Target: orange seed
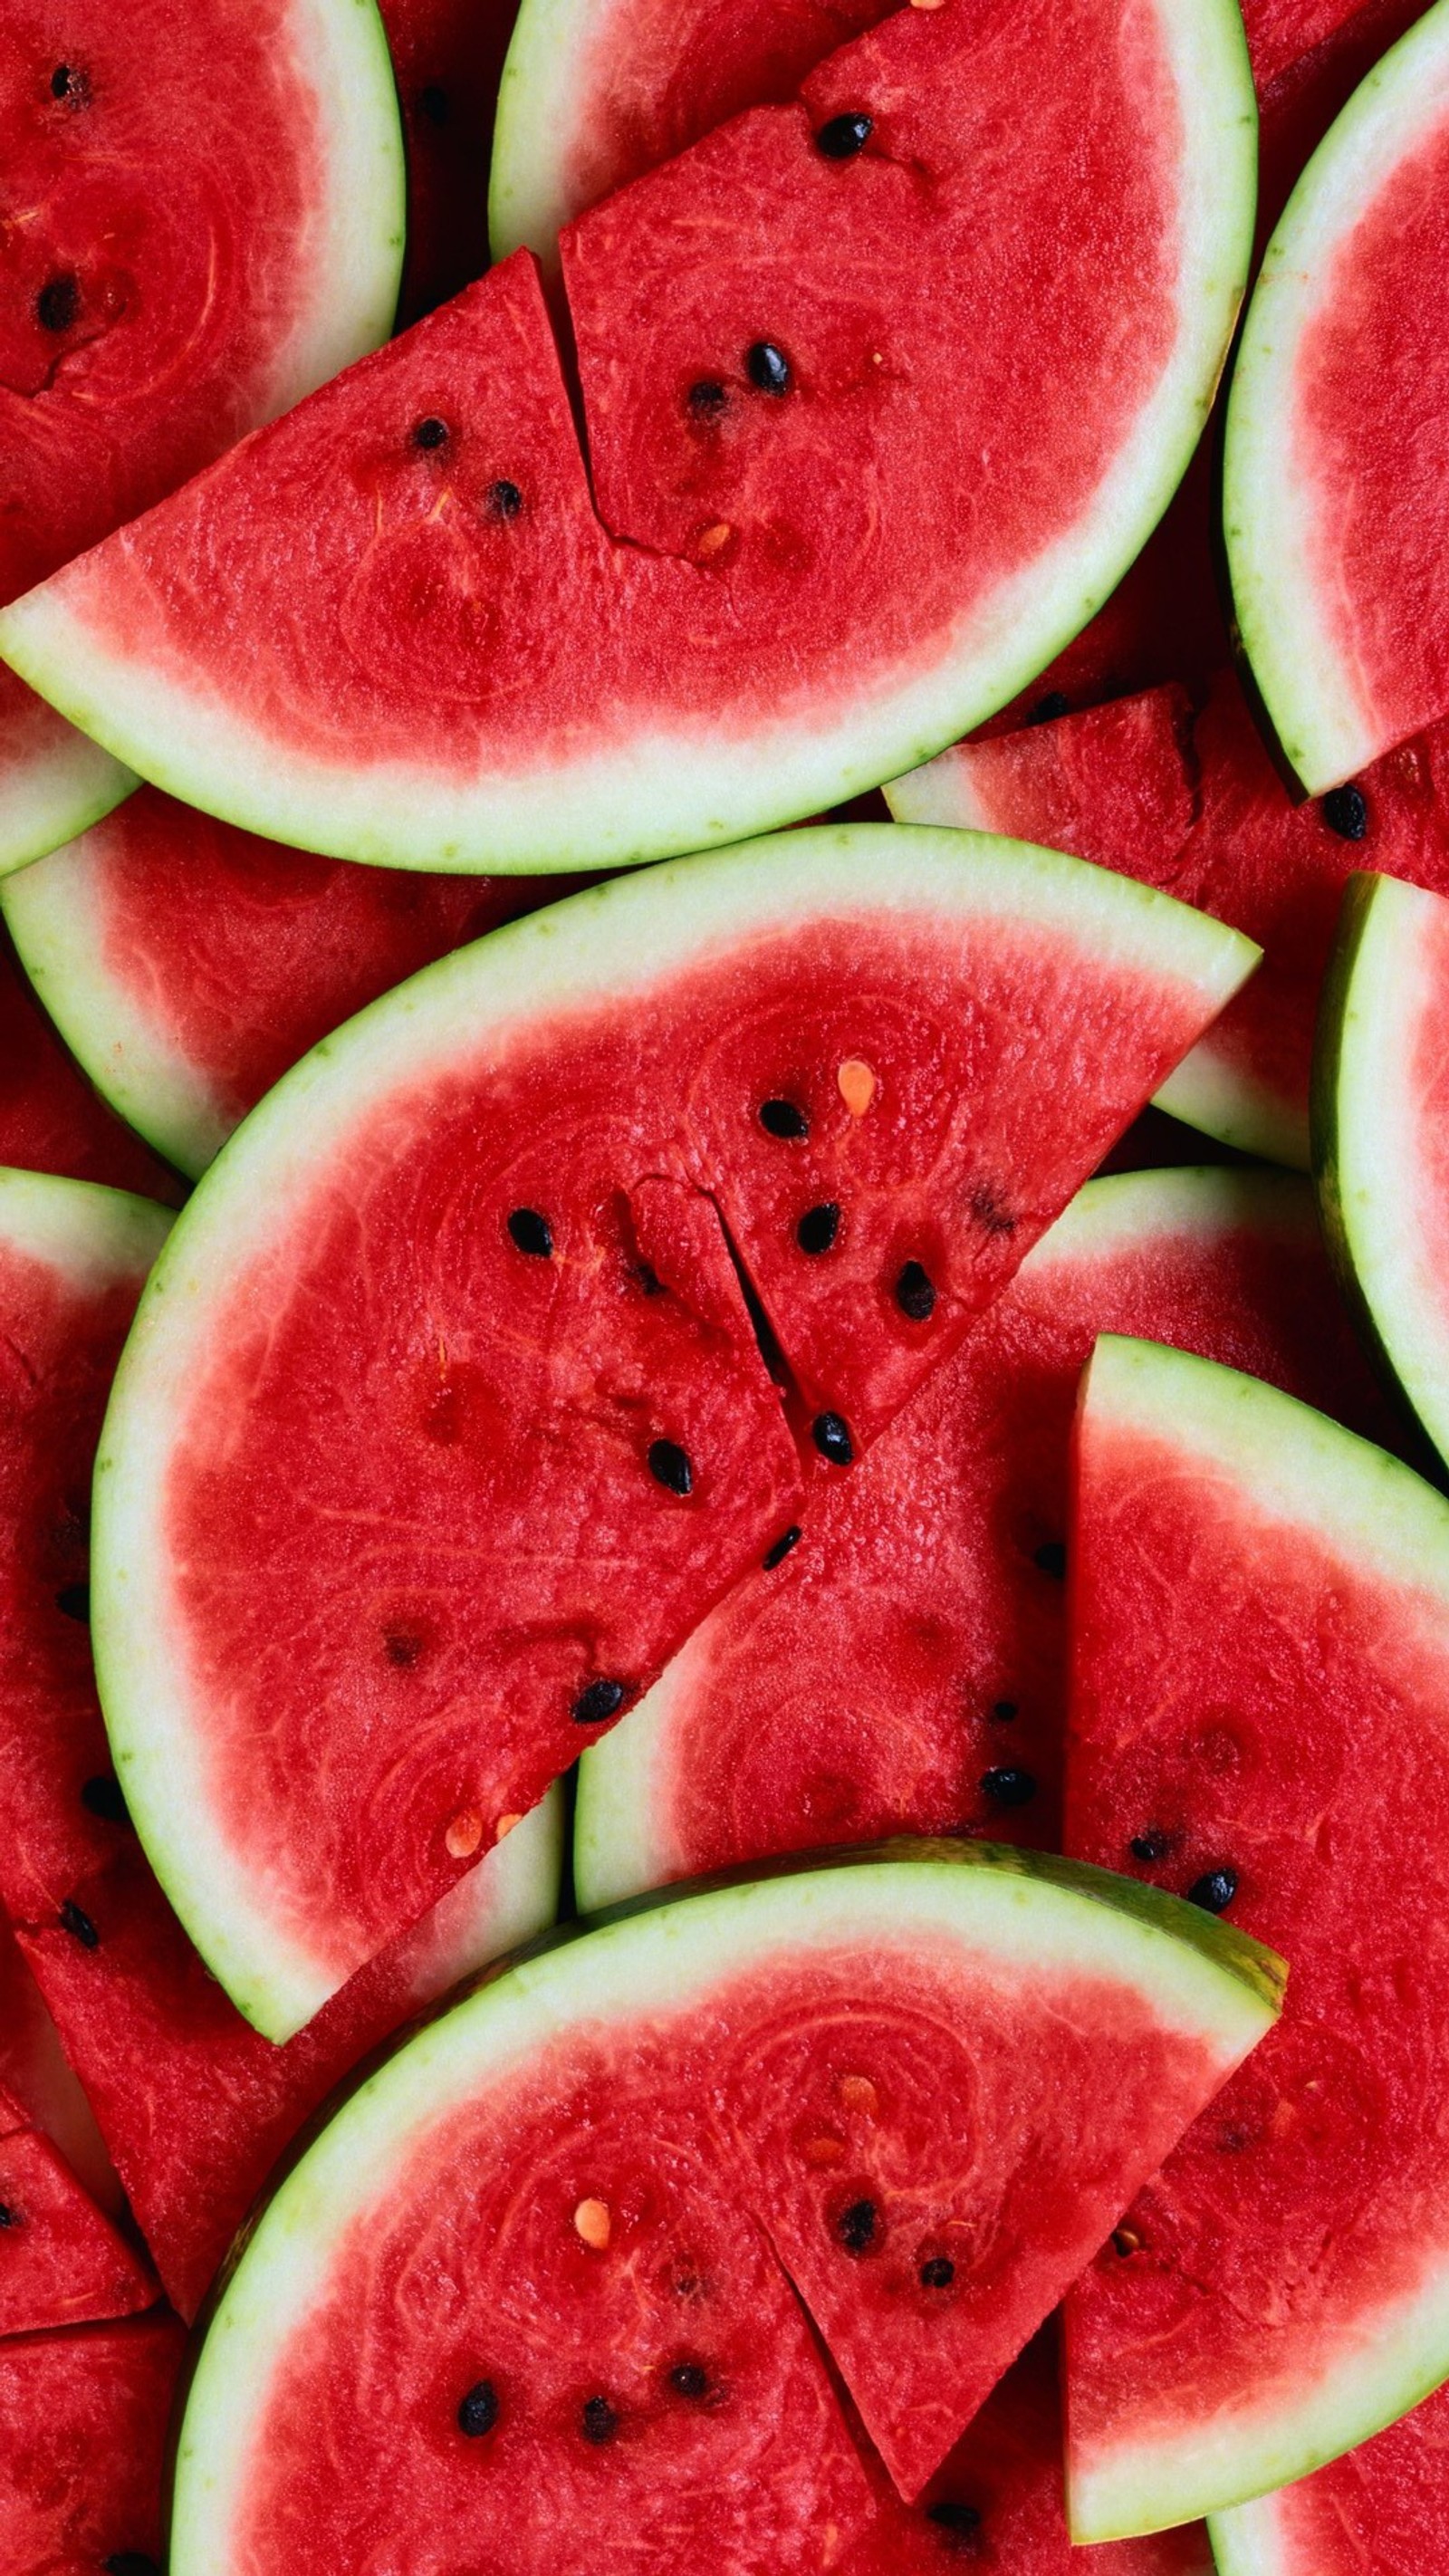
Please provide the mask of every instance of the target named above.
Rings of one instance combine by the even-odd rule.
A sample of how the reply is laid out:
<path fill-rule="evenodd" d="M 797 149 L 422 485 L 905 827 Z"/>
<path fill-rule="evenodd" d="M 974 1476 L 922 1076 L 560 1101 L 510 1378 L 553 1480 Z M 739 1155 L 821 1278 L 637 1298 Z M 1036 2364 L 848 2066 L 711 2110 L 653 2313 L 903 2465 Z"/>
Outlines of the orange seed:
<path fill-rule="evenodd" d="M 864 1060 L 852 1058 L 843 1061 L 838 1070 L 837 1081 L 841 1096 L 850 1115 L 855 1118 L 862 1118 L 871 1106 L 877 1087 L 877 1079 L 872 1067 Z"/>

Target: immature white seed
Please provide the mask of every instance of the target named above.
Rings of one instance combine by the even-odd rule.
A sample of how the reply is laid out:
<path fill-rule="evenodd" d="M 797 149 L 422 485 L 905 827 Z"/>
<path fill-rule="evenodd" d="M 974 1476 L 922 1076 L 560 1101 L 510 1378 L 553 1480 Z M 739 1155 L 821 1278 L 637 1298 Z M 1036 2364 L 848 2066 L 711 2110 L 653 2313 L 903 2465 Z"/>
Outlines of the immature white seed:
<path fill-rule="evenodd" d="M 446 1848 L 450 1856 L 456 1859 L 470 1858 L 477 1852 L 483 1839 L 484 1825 L 482 1817 L 475 1811 L 467 1810 L 456 1815 L 448 1825 L 445 1837 Z"/>
<path fill-rule="evenodd" d="M 606 2250 L 611 2238 L 611 2217 L 607 2203 L 597 2198 L 589 2197 L 580 2201 L 575 2209 L 573 2222 L 580 2239 L 594 2250 Z"/>
<path fill-rule="evenodd" d="M 877 1079 L 872 1067 L 862 1059 L 851 1058 L 843 1061 L 838 1070 L 837 1081 L 841 1096 L 850 1115 L 855 1118 L 863 1117 L 871 1106 L 877 1087 Z M 915 0 L 915 5 L 923 5 L 923 0 Z M 937 5 L 937 0 L 929 0 L 929 5 Z"/>

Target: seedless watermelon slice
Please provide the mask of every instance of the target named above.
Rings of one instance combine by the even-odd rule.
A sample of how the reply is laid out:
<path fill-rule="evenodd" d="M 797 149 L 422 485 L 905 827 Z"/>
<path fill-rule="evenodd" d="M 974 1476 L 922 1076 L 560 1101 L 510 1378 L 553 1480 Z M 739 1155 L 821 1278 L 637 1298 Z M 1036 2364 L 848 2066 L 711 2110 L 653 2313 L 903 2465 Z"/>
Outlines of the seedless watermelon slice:
<path fill-rule="evenodd" d="M 1187 2135 L 1067 2301 L 1068 2490 L 1073 2531 L 1082 2540 L 1156 2527 L 1197 2509 L 1218 2510 L 1305 2473 L 1390 2422 L 1449 2373 L 1449 2199 L 1444 2132 L 1423 2107 L 1439 2097 L 1449 2053 L 1445 1965 L 1449 1892 L 1449 1504 L 1402 1465 L 1273 1388 L 1160 1345 L 1103 1339 L 1091 1364 L 1080 1421 L 1067 1842 L 1081 1856 L 1142 1871 L 1275 1943 L 1294 1961 L 1288 2009 L 1272 2040 Z"/>
<path fill-rule="evenodd" d="M 0 644 L 27 678 L 157 784 L 270 836 L 387 865 L 531 870 L 613 864 L 723 840 L 833 804 L 912 764 L 1010 697 L 1099 604 L 1165 504 L 1194 443 L 1231 328 L 1250 236 L 1252 104 L 1240 24 L 1225 0 L 1074 0 L 1054 13 L 1051 45 L 1012 0 L 904 10 L 818 67 L 793 105 L 752 110 L 597 208 L 570 230 L 563 265 L 587 438 L 585 463 L 533 265 L 518 258 L 1 618 Z M 1045 258 L 1071 298 L 1070 323 L 1032 366 L 1022 336 Z M 815 143 L 842 112 L 871 115 L 869 148 L 843 163 Z"/>
<path fill-rule="evenodd" d="M 820 1492 L 789 1558 L 751 1574 L 697 1631 L 646 1699 L 582 1759 L 575 1840 L 575 1888 L 586 1911 L 651 1886 L 762 1855 L 901 1832 L 964 1831 L 1054 1848 L 1059 1836 L 1067 1657 L 1065 1562 L 1069 1433 L 1080 1371 L 1099 1331 L 1147 1333 L 1252 1370 L 1380 1435 L 1388 1419 L 1334 1292 L 1307 1183 L 1284 1175 L 1203 1169 L 1125 1174 L 1089 1183 L 1029 1256 L 1011 1286 L 851 1475 Z"/>
<path fill-rule="evenodd" d="M 1440 2391 L 1383 2434 L 1307 2479 L 1213 2519 L 1212 2538 L 1218 2576 L 1405 2576 L 1405 2570 L 1436 2570 L 1449 2557 L 1449 2391 Z"/>
<path fill-rule="evenodd" d="M 1449 615 L 1439 571 L 1449 526 L 1449 355 L 1425 281 L 1441 262 L 1441 210 L 1449 177 L 1449 11 L 1440 0 L 1365 80 L 1311 160 L 1268 249 L 1246 322 L 1227 414 L 1224 515 L 1236 610 L 1244 644 L 1282 749 L 1310 794 L 1331 788 L 1449 709 Z"/>
<path fill-rule="evenodd" d="M 949 1349 L 1241 975 L 1252 954 L 1234 934 L 1079 862 L 969 836 L 856 826 L 760 844 L 584 893 L 427 970 L 303 1060 L 237 1134 L 192 1200 L 127 1346 L 97 1476 L 96 1635 L 106 1719 L 147 1848 L 204 1956 L 258 2026 L 281 2038 L 426 1905 L 645 1687 L 704 1612 L 797 1519 L 798 1458 L 735 1272 L 767 1315 L 807 1457 L 837 1475 Z"/>
<path fill-rule="evenodd" d="M 806 2302 L 903 2494 L 916 2494 L 1141 2172 L 1273 2020 L 1280 1962 L 1199 1915 L 1066 1865 L 928 1843 L 631 1914 L 497 1978 L 414 2040 L 337 2115 L 263 2213 L 226 2290 L 199 2361 L 180 2441 L 172 2539 L 172 2576 L 294 2567 L 301 2547 L 344 2567 L 385 2534 L 443 2527 L 482 2564 L 495 2556 L 525 2576 L 556 2562 L 560 2528 L 579 2558 L 665 2573 L 696 2562 L 704 2535 L 720 2563 L 818 2570 L 827 2501 L 841 2538 L 869 2500 L 842 2472 L 829 2392 L 767 2247 Z"/>
<path fill-rule="evenodd" d="M 402 166 L 396 104 L 381 26 L 369 0 L 259 0 L 244 10 L 140 0 L 119 13 L 104 0 L 15 0 L 0 31 L 0 95 L 9 203 L 25 215 L 7 231 L 5 320 L 0 332 L 0 408 L 8 487 L 0 550 L 0 601 L 11 599 L 193 475 L 247 431 L 284 410 L 386 335 L 396 300 L 402 241 Z M 134 784 L 127 771 L 74 733 L 7 674 L 0 686 L 0 869 L 19 865 L 79 832 Z"/>
<path fill-rule="evenodd" d="M 1449 1317 L 1445 1304 L 1449 1154 L 1443 1043 L 1445 978 L 1449 975 L 1449 905 L 1442 897 L 1374 874 L 1353 878 L 1344 900 L 1338 950 L 1325 994 L 1315 1072 L 1315 1156 L 1326 1233 L 1344 1281 L 1377 1349 L 1441 1456 L 1449 1455 Z"/>

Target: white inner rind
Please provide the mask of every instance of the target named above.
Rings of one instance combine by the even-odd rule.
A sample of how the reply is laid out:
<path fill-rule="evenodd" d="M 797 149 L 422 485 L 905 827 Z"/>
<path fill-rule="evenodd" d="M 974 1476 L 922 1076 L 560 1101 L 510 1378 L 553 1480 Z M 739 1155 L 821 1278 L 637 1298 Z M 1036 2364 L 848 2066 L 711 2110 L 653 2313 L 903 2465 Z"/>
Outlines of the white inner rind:
<path fill-rule="evenodd" d="M 130 794 L 138 782 L 134 773 L 48 708 L 49 724 L 33 750 L 0 761 L 0 880 L 38 860 L 103 817 Z"/>
<path fill-rule="evenodd" d="M 1322 2576 L 1318 2566 L 1295 2566 L 1279 2493 L 1273 2493 L 1208 2519 L 1208 2530 L 1218 2576 Z M 1430 2576 L 1427 2570 L 1418 2572 L 1418 2576 Z"/>
<path fill-rule="evenodd" d="M 77 1294 L 100 1293 L 120 1280 L 144 1277 L 155 1261 L 174 1222 L 173 1212 L 139 1196 L 85 1181 L 0 1166 L 0 1240 L 16 1252 L 51 1269 Z"/>

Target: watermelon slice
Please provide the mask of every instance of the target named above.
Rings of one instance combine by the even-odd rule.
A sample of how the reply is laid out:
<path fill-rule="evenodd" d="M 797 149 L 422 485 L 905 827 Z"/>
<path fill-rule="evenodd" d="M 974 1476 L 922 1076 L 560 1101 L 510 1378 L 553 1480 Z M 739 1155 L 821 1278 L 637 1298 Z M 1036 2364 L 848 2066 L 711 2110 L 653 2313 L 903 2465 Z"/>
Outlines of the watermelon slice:
<path fill-rule="evenodd" d="M 534 265 L 519 257 L 0 618 L 0 647 L 42 692 L 158 784 L 265 835 L 387 865 L 533 870 L 615 864 L 718 841 L 833 805 L 920 759 L 1011 696 L 1099 604 L 1162 510 L 1189 456 L 1231 329 L 1251 232 L 1252 105 L 1240 24 L 1225 0 L 1074 0 L 1054 13 L 1051 45 L 1015 0 L 952 0 L 932 11 L 904 9 L 818 66 L 792 105 L 754 109 L 580 219 L 564 247 L 565 280 L 588 445 L 584 460 Z M 1022 340 L 1044 258 L 1062 285 L 1040 364 Z M 842 162 L 815 140 L 845 114 L 872 118 L 868 148 Z"/>
<path fill-rule="evenodd" d="M 1176 682 L 1076 712 L 1043 715 L 1019 730 L 959 743 L 887 787 L 889 809 L 897 821 L 990 831 L 1051 846 L 1160 886 L 1170 886 L 1197 809 L 1191 755 L 1192 710 L 1186 689 Z"/>
<path fill-rule="evenodd" d="M 1375 1348 L 1442 1458 L 1449 1454 L 1449 1325 L 1444 1296 L 1449 1135 L 1446 1131 L 1442 1038 L 1444 978 L 1449 972 L 1449 904 L 1442 897 L 1376 875 L 1354 877 L 1345 898 L 1338 950 L 1325 996 L 1315 1077 L 1315 1155 L 1325 1230 L 1342 1278 Z"/>
<path fill-rule="evenodd" d="M 268 1096 L 200 1187 L 142 1310 L 119 1379 L 97 1482 L 97 1640 L 107 1725 L 149 1853 L 208 1963 L 258 2027 L 283 2038 L 443 1889 L 650 1680 L 710 1606 L 796 1522 L 798 1456 L 739 1281 L 746 1280 L 810 1461 L 837 1477 L 952 1345 L 1242 974 L 1252 952 L 1234 935 L 1104 872 L 1005 842 L 860 825 L 760 844 L 589 891 L 427 970 L 326 1043 Z"/>
<path fill-rule="evenodd" d="M 561 2529 L 576 2560 L 658 2571 L 696 2563 L 707 2531 L 712 2564 L 817 2570 L 826 2526 L 868 2514 L 866 2478 L 788 2283 L 808 2307 L 901 2494 L 916 2496 L 1140 2175 L 1273 2021 L 1281 1963 L 1218 1923 L 1105 1876 L 966 1845 L 908 1844 L 792 1877 L 718 1889 L 620 1918 L 490 1982 L 406 2047 L 337 2114 L 261 2215 L 214 2314 L 180 2435 L 171 2576 L 364 2562 L 414 2530 L 447 2529 L 452 2548 L 525 2574 L 556 2563 Z"/>
<path fill-rule="evenodd" d="M 0 932 L 0 1165 L 52 1171 L 138 1193 L 173 1204 L 181 1193 L 177 1177 L 117 1121 L 84 1080 L 34 998 L 16 961 L 9 937 Z"/>
<path fill-rule="evenodd" d="M 154 2276 L 83 2186 L 49 2138 L 30 2120 L 20 2103 L 0 2084 L 0 2337 L 128 2315 L 151 2306 L 157 2296 Z"/>
<path fill-rule="evenodd" d="M 9 601 L 208 464 L 244 432 L 282 411 L 387 335 L 395 305 L 401 252 L 401 156 L 396 107 L 382 33 L 370 0 L 261 0 L 245 9 L 136 0 L 119 15 L 107 0 L 15 0 L 0 31 L 0 104 L 9 203 L 26 214 L 7 231 L 5 322 L 0 338 L 0 408 L 7 464 L 0 601 Z M 72 836 L 125 795 L 134 780 L 6 675 L 0 681 L 0 869 L 20 865 Z"/>
<path fill-rule="evenodd" d="M 431 877 L 330 862 L 240 832 L 144 788 L 77 841 L 3 883 L 0 901 L 29 975 L 68 1043 L 114 1107 L 185 1172 L 199 1174 L 240 1119 L 287 1068 L 318 1039 L 420 966 L 535 904 L 571 890 L 567 879 Z"/>
<path fill-rule="evenodd" d="M 1449 523 L 1449 353 L 1422 281 L 1438 263 L 1440 206 L 1449 177 L 1449 12 L 1441 0 L 1365 80 L 1312 159 L 1269 246 L 1243 333 L 1228 412 L 1223 515 L 1241 636 L 1283 753 L 1310 794 L 1331 789 L 1449 709 L 1449 615 L 1439 574 Z"/>
<path fill-rule="evenodd" d="M 1433 2571 L 1449 2562 L 1449 2398 L 1448 2389 L 1428 2399 L 1391 2429 L 1304 2481 L 1214 2518 L 1212 2537 L 1218 2576 L 1406 2576 L 1406 2571 Z"/>
<path fill-rule="evenodd" d="M 651 1886 L 769 1853 L 906 1831 L 961 1831 L 1053 1847 L 1059 1835 L 1066 1654 L 1062 1543 L 1067 1526 L 1067 1444 L 1079 1373 L 1098 1331 L 1149 1333 L 1253 1370 L 1379 1434 L 1388 1420 L 1332 1289 L 1307 1184 L 1287 1175 L 1201 1170 L 1133 1173 L 1090 1183 L 1028 1258 L 1011 1287 L 850 1477 L 823 1490 L 789 1559 L 752 1575 L 702 1625 L 645 1700 L 582 1759 L 575 1843 L 575 1887 L 586 1911 Z"/>
<path fill-rule="evenodd" d="M 163 2449 L 170 2409 L 186 2341 L 178 2320 L 159 2311 L 126 2323 L 16 2339 L 0 2345 L 0 2563 L 15 2576 L 159 2576 Z"/>
<path fill-rule="evenodd" d="M 348 1988 L 302 2040 L 279 2052 L 246 2027 L 191 1949 L 143 1860 L 115 1779 L 94 1694 L 85 1621 L 86 1529 L 91 1463 L 110 1376 L 147 1264 L 166 1230 L 165 1212 L 84 1185 L 19 1173 L 0 1173 L 0 1346 L 6 1370 L 5 1439 L 0 1449 L 0 1892 L 96 2113 L 174 2301 L 193 2313 L 250 2199 L 302 2121 L 359 2056 L 464 1973 L 551 1920 L 558 1877 L 560 1822 L 556 1804 L 539 1810 L 412 1935 Z M 39 2117 L 52 2108 L 55 2088 L 29 2048 L 6 2078 Z M 0 2234 L 0 2280 L 11 2239 Z"/>
<path fill-rule="evenodd" d="M 1449 2374 L 1449 2143 L 1424 2106 L 1438 2098 L 1449 2048 L 1445 1953 L 1449 1935 L 1449 1503 L 1396 1461 L 1271 1387 L 1155 1344 L 1105 1339 L 1096 1346 L 1080 1418 L 1067 1842 L 1081 1856 L 1135 1869 L 1270 1940 L 1294 1961 L 1287 2014 L 1270 2041 L 1169 2159 L 1067 2302 L 1068 2493 L 1073 2534 L 1092 2540 L 1220 2509 L 1303 2474 L 1387 2424 Z"/>

